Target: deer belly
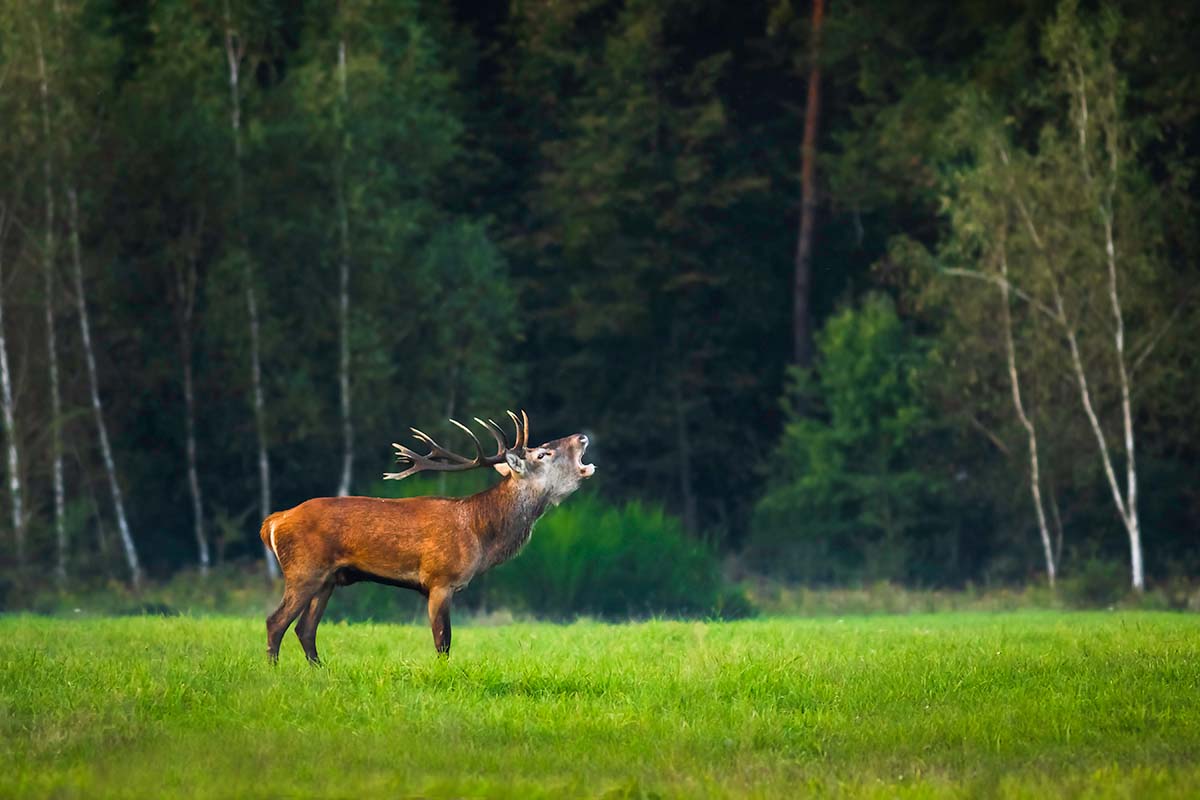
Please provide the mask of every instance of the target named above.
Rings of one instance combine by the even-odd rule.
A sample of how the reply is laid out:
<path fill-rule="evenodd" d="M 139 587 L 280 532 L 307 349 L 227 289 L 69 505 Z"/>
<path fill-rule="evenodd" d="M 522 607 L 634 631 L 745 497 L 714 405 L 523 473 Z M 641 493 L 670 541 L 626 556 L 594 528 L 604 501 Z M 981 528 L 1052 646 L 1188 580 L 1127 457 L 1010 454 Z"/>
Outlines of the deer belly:
<path fill-rule="evenodd" d="M 383 572 L 374 572 L 351 566 L 339 568 L 335 574 L 335 585 L 344 586 L 360 582 L 372 582 L 405 588 L 424 593 L 425 589 L 415 572 L 395 572 L 391 571 Z"/>

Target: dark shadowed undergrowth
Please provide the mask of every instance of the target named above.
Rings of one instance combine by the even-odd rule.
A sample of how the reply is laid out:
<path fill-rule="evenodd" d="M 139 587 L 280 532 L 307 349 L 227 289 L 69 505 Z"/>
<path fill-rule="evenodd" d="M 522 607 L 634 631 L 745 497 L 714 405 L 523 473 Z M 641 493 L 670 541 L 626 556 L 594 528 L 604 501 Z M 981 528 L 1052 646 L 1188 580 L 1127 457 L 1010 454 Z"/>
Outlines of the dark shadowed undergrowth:
<path fill-rule="evenodd" d="M 438 661 L 424 626 L 333 623 L 320 630 L 326 669 L 310 669 L 290 635 L 277 668 L 265 664 L 260 621 L 233 618 L 141 617 L 66 620 L 24 616 L 0 617 L 0 796 L 118 797 L 352 796 L 746 796 L 1089 797 L 1187 797 L 1200 781 L 1200 617 L 1152 612 L 1020 612 L 724 622 L 459 625 L 450 661 Z"/>

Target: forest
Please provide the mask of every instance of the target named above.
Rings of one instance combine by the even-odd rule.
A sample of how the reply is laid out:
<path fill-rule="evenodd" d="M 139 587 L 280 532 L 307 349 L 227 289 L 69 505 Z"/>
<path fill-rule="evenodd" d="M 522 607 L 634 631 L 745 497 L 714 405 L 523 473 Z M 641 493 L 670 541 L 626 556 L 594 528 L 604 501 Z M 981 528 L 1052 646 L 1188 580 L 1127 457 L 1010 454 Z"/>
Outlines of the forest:
<path fill-rule="evenodd" d="M 1184 2 L 860 2 L 856 0 L 511 0 L 499 3 L 423 0 L 0 0 L 0 392 L 4 483 L 0 497 L 0 608 L 23 608 L 32 592 L 147 583 L 224 568 L 272 574 L 257 533 L 264 516 L 317 495 L 469 492 L 484 476 L 381 481 L 411 425 L 464 446 L 449 421 L 527 409 L 536 441 L 586 431 L 598 475 L 553 528 L 563 553 L 529 552 L 528 576 L 557 575 L 609 557 L 615 586 L 638 564 L 643 587 L 672 581 L 651 567 L 830 588 L 886 582 L 909 587 L 1026 586 L 1100 575 L 1134 594 L 1200 574 L 1199 226 L 1200 7 Z M 599 588 L 621 610 L 692 606 Z M 550 607 L 553 593 L 536 578 L 512 578 Z"/>

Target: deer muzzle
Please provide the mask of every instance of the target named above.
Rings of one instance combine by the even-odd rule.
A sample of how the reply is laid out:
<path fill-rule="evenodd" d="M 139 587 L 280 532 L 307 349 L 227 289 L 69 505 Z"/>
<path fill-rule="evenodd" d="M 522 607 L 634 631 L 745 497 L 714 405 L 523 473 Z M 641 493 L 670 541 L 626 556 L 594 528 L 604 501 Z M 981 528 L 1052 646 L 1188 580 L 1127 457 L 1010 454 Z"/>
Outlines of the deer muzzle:
<path fill-rule="evenodd" d="M 595 465 L 583 463 L 583 455 L 589 443 L 588 437 L 583 434 L 578 434 L 578 441 L 579 445 L 576 456 L 576 465 L 581 476 L 585 478 L 590 477 L 595 473 Z"/>

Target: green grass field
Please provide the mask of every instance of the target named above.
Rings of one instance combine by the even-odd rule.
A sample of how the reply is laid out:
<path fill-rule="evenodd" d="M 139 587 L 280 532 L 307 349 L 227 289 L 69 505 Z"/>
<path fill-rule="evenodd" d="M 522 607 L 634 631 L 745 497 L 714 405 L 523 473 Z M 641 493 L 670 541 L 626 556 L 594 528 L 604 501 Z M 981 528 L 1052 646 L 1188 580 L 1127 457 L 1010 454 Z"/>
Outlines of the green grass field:
<path fill-rule="evenodd" d="M 71 620 L 0 616 L 0 796 L 113 797 L 362 797 L 415 796 L 792 797 L 811 794 L 856 797 L 1195 797 L 1200 790 L 1200 617 L 1180 614 L 1022 612 L 718 623 L 685 622 L 458 625 L 451 660 L 437 660 L 425 627 L 326 623 L 319 638 L 327 667 L 310 669 L 290 633 L 277 669 L 264 661 L 261 621 L 248 619 L 134 617 Z"/>

